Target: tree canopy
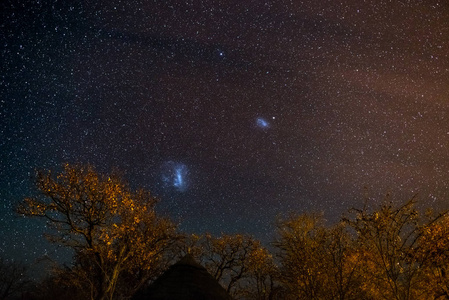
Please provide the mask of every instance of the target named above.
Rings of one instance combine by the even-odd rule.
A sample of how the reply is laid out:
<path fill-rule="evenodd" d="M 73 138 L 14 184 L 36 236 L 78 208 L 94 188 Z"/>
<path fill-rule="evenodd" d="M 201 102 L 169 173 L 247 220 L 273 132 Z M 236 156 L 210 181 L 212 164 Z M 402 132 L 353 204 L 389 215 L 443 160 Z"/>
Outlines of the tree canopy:
<path fill-rule="evenodd" d="M 149 191 L 143 190 L 132 191 L 128 185 L 122 179 L 115 175 L 101 175 L 90 166 L 71 165 L 66 164 L 62 172 L 55 174 L 50 171 L 37 171 L 36 185 L 40 195 L 36 197 L 27 198 L 18 206 L 18 212 L 26 216 L 45 218 L 50 229 L 47 233 L 47 238 L 52 242 L 67 246 L 73 249 L 79 265 L 88 268 L 89 272 L 79 272 L 78 280 L 90 282 L 92 299 L 112 299 L 119 276 L 124 271 L 131 272 L 135 269 L 147 271 L 155 267 L 175 233 L 175 227 L 169 219 L 158 216 L 155 210 L 156 200 Z"/>
<path fill-rule="evenodd" d="M 66 164 L 61 172 L 41 171 L 36 172 L 36 185 L 39 195 L 24 199 L 16 209 L 21 215 L 47 219 L 48 229 L 46 236 L 50 241 L 74 249 L 73 266 L 59 268 L 39 286 L 44 299 L 87 299 L 98 300 L 129 299 L 139 287 L 146 285 L 178 258 L 188 253 L 195 257 L 222 286 L 236 299 L 255 299 L 259 300 L 278 299 L 395 299 L 399 300 L 430 299 L 449 299 L 449 217 L 446 211 L 438 213 L 420 211 L 416 207 L 416 197 L 398 206 L 387 200 L 373 209 L 353 208 L 335 224 L 327 225 L 322 215 L 293 213 L 277 221 L 277 233 L 270 249 L 249 234 L 223 234 L 217 237 L 207 233 L 189 235 L 178 232 L 173 222 L 157 213 L 156 208 L 157 200 L 146 189 L 132 190 L 126 182 L 115 174 L 99 174 L 93 167 Z M 7 277 L 1 277 L 0 286 L 8 286 Z"/>

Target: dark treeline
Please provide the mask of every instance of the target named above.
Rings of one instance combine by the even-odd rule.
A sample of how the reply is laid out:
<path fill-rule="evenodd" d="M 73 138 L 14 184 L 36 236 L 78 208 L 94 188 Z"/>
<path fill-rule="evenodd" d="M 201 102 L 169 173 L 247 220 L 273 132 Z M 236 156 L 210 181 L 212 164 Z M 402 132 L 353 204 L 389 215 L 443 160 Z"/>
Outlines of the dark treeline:
<path fill-rule="evenodd" d="M 54 174 L 50 171 L 37 171 L 36 184 L 40 196 L 24 199 L 17 208 L 18 213 L 25 216 L 42 218 L 47 221 L 49 230 L 45 235 L 51 242 L 71 248 L 74 254 L 71 266 L 57 266 L 40 283 L 32 283 L 26 279 L 24 266 L 0 259 L 0 299 L 87 299 L 98 300 L 129 299 L 140 289 L 149 284 L 171 265 L 187 253 L 195 257 L 229 293 L 235 299 L 377 299 L 449 299 L 449 218 L 446 212 L 437 213 L 430 211 L 421 214 L 415 207 L 415 197 L 397 208 L 387 201 L 373 209 L 352 209 L 336 224 L 328 226 L 319 214 L 292 214 L 286 218 L 276 220 L 277 232 L 270 251 L 250 235 L 241 234 L 214 236 L 209 234 L 187 235 L 180 232 L 169 218 L 160 215 L 155 209 L 157 201 L 147 190 L 132 190 L 119 176 L 98 174 L 91 166 L 66 165 L 61 173 Z"/>

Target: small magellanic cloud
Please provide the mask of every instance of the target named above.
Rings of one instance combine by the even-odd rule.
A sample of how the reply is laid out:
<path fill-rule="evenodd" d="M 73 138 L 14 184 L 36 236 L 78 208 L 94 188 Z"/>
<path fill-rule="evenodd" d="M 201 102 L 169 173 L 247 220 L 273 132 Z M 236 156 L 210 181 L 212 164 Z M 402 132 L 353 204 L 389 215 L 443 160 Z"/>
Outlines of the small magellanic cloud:
<path fill-rule="evenodd" d="M 261 117 L 258 117 L 256 120 L 256 124 L 259 128 L 266 129 L 270 127 L 270 123 L 265 119 Z"/>

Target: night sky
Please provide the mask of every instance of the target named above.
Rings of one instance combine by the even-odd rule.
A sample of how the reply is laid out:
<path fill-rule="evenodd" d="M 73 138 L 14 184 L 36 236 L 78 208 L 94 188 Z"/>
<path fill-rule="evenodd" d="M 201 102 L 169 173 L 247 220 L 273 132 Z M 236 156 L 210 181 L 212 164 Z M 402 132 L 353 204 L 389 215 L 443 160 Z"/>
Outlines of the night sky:
<path fill-rule="evenodd" d="M 425 207 L 449 208 L 449 0 L 397 1 L 376 0 L 174 1 L 67 1 L 2 1 L 1 15 L 0 184 L 0 256 L 33 262 L 44 254 L 61 259 L 63 253 L 42 242 L 43 222 L 20 218 L 12 211 L 19 200 L 34 193 L 32 181 L 35 168 L 59 169 L 62 163 L 90 163 L 103 173 L 118 169 L 132 186 L 147 188 L 160 198 L 160 210 L 180 222 L 180 229 L 189 232 L 245 232 L 265 241 L 272 238 L 275 216 L 292 212 L 323 212 L 326 220 L 335 221 L 351 207 L 362 207 L 366 199 L 371 206 L 381 202 L 387 192 L 399 203 L 418 193 Z"/>

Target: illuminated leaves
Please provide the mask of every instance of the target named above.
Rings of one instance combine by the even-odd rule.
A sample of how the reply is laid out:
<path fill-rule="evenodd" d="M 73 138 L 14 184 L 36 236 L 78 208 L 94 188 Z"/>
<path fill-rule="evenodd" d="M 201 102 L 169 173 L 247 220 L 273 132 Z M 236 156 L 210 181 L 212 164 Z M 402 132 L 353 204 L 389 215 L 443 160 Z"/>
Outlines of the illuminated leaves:
<path fill-rule="evenodd" d="M 443 215 L 443 216 L 430 223 L 422 228 L 422 234 L 417 252 L 417 256 L 423 261 L 424 271 L 424 279 L 423 285 L 435 299 L 445 298 L 449 298 L 449 215 Z"/>
<path fill-rule="evenodd" d="M 289 295 L 294 299 L 349 299 L 355 295 L 360 295 L 359 285 L 360 277 L 357 272 L 360 267 L 352 241 L 343 224 L 338 224 L 334 227 L 330 228 L 325 227 L 322 218 L 316 215 L 294 215 L 278 222 L 278 238 L 274 245 L 280 250 L 278 254 L 281 265 L 281 280 Z"/>
<path fill-rule="evenodd" d="M 51 229 L 47 236 L 50 241 L 68 246 L 74 249 L 77 256 L 89 261 L 96 271 L 92 273 L 92 293 L 96 299 L 108 299 L 112 298 L 117 280 L 122 271 L 138 268 L 142 270 L 148 270 L 154 267 L 161 257 L 163 251 L 168 245 L 175 232 L 175 227 L 169 220 L 158 216 L 154 209 L 157 201 L 146 190 L 133 191 L 119 178 L 115 175 L 103 176 L 95 171 L 91 166 L 74 166 L 66 164 L 62 172 L 54 176 L 51 171 L 37 173 L 36 184 L 41 196 L 33 198 L 27 198 L 18 206 L 18 212 L 26 216 L 46 218 Z"/>
<path fill-rule="evenodd" d="M 182 247 L 202 262 L 208 270 L 235 298 L 252 299 L 270 299 L 274 296 L 285 299 L 436 299 L 449 296 L 449 217 L 444 213 L 434 216 L 430 213 L 422 217 L 418 212 L 414 199 L 399 207 L 384 203 L 372 212 L 365 209 L 353 209 L 351 215 L 334 226 L 327 226 L 320 215 L 293 215 L 278 222 L 278 239 L 272 244 L 277 248 L 274 256 L 256 240 L 250 236 L 241 234 L 214 236 L 209 234 L 189 236 Z M 139 285 L 146 281 L 160 270 L 163 263 L 178 255 L 175 248 L 168 248 L 177 240 L 174 226 L 170 220 L 158 216 L 155 210 L 156 201 L 147 190 L 132 191 L 118 176 L 103 176 L 88 166 L 76 166 L 66 165 L 61 173 L 55 175 L 50 172 L 38 172 L 36 183 L 41 196 L 25 198 L 19 206 L 18 211 L 25 216 L 45 218 L 51 230 L 46 234 L 50 241 L 71 247 L 75 253 L 76 264 L 67 278 L 80 285 L 89 286 L 92 299 L 112 299 L 116 286 L 122 273 Z"/>
<path fill-rule="evenodd" d="M 315 215 L 294 215 L 278 223 L 278 238 L 274 245 L 278 248 L 281 279 L 288 296 L 296 299 L 431 299 L 449 295 L 449 278 L 446 274 L 449 266 L 449 218 L 443 214 L 422 218 L 415 207 L 415 200 L 413 199 L 396 209 L 390 204 L 381 205 L 377 210 L 370 212 L 365 209 L 361 210 L 353 209 L 353 218 L 343 218 L 342 222 L 330 227 L 324 225 L 322 219 Z"/>
<path fill-rule="evenodd" d="M 444 222 L 443 214 L 426 219 L 422 218 L 415 207 L 415 199 L 413 198 L 402 206 L 395 208 L 390 204 L 384 204 L 376 211 L 371 213 L 366 210 L 353 210 L 357 214 L 353 220 L 346 220 L 351 227 L 357 232 L 357 240 L 359 256 L 363 263 L 362 275 L 366 278 L 363 285 L 364 290 L 373 298 L 396 299 L 429 299 L 434 294 L 426 283 L 429 270 L 429 263 L 435 255 L 435 250 L 440 247 L 444 247 L 444 234 L 440 235 Z M 436 259 L 435 264 L 442 263 Z"/>

